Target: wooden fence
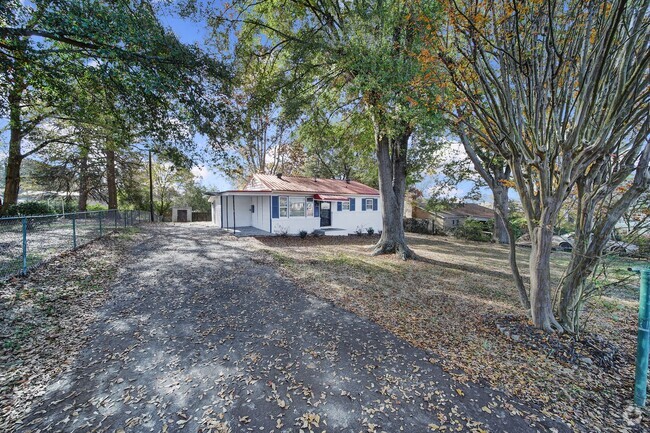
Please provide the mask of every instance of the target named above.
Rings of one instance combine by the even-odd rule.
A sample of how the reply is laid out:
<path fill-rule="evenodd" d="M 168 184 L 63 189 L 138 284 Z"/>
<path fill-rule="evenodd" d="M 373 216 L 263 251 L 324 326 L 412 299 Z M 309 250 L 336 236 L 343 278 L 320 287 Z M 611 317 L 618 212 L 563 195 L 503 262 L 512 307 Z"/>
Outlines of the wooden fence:
<path fill-rule="evenodd" d="M 435 235 L 440 233 L 433 219 L 427 219 L 405 218 L 404 221 L 404 230 L 407 232 L 426 234 L 430 234 Z"/>

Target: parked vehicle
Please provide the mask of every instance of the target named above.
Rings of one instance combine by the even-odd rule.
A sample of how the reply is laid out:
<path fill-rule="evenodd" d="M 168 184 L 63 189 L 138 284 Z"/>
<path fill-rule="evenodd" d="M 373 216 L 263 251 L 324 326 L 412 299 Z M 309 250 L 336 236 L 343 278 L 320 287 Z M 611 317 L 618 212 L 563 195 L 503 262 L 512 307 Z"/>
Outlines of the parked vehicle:
<path fill-rule="evenodd" d="M 611 240 L 606 243 L 605 252 L 615 253 L 622 254 L 635 254 L 639 252 L 639 246 L 628 242 L 615 240 Z"/>
<path fill-rule="evenodd" d="M 553 250 L 566 251 L 571 251 L 573 248 L 573 243 L 571 239 L 565 236 L 561 235 L 554 235 L 552 239 L 552 246 Z M 532 246 L 529 234 L 524 234 L 516 240 L 516 246 L 530 247 Z"/>

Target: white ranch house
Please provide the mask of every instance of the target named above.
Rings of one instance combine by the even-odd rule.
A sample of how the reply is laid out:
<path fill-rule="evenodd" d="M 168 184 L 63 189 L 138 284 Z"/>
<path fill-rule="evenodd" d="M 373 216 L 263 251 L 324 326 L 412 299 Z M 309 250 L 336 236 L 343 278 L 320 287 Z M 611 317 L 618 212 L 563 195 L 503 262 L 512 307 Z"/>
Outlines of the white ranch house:
<path fill-rule="evenodd" d="M 354 233 L 359 229 L 365 230 L 372 227 L 377 233 L 382 227 L 379 192 L 375 189 L 355 181 L 272 175 L 255 174 L 243 189 L 218 192 L 211 195 L 209 199 L 212 205 L 212 222 L 219 227 L 237 232 L 251 232 L 259 234 L 297 234 L 303 230 L 309 233 L 321 229 L 327 235 L 345 235 Z"/>

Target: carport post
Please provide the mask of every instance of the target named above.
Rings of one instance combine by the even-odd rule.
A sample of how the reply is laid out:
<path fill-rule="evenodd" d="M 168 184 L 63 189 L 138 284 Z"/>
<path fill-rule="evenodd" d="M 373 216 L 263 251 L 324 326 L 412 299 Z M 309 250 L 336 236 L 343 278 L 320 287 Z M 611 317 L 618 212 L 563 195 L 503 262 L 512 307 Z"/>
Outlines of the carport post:
<path fill-rule="evenodd" d="M 639 322 L 637 342 L 634 401 L 637 406 L 644 407 L 646 403 L 648 365 L 650 345 L 650 269 L 629 269 L 640 274 Z"/>

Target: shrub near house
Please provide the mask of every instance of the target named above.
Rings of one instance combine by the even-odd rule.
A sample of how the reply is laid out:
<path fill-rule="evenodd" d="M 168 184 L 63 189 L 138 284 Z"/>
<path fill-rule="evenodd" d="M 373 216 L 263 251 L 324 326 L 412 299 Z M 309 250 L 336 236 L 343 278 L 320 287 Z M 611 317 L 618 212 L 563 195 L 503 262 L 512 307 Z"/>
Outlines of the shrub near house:
<path fill-rule="evenodd" d="M 488 242 L 492 239 L 488 231 L 487 233 L 488 225 L 486 222 L 478 221 L 469 217 L 459 226 L 453 230 L 453 234 L 455 237 L 474 241 Z"/>

